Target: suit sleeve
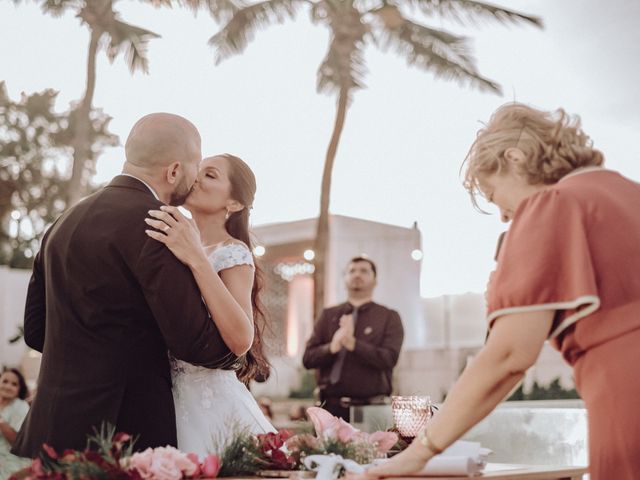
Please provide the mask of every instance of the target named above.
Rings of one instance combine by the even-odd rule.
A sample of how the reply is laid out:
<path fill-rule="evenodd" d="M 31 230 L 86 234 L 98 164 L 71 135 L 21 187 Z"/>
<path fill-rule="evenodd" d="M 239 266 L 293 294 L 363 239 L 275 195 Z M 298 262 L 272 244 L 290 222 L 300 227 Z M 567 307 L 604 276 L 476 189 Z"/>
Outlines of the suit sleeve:
<path fill-rule="evenodd" d="M 399 314 L 391 309 L 385 326 L 384 337 L 381 345 L 375 345 L 357 337 L 353 352 L 361 361 L 373 367 L 380 369 L 386 369 L 393 368 L 396 364 L 398 360 L 404 336 L 404 332 L 401 320 Z"/>
<path fill-rule="evenodd" d="M 45 284 L 42 256 L 42 248 L 36 256 L 33 267 L 32 275 L 29 282 L 25 307 L 24 324 L 24 338 L 27 345 L 31 348 L 40 352 L 43 351 L 46 326 L 46 307 Z"/>
<path fill-rule="evenodd" d="M 316 323 L 312 335 L 308 341 L 306 347 L 303 357 L 303 366 L 308 369 L 320 368 L 329 366 L 333 363 L 335 355 L 330 352 L 330 346 L 331 338 L 326 338 L 325 331 L 330 318 L 325 309 Z"/>
<path fill-rule="evenodd" d="M 193 364 L 213 368 L 219 368 L 231 365 L 238 359 L 226 346 L 214 322 L 209 315 L 191 271 L 174 256 L 163 244 L 152 239 L 147 239 L 143 247 L 134 270 L 142 289 L 143 293 L 159 327 L 169 350 L 175 357 Z"/>
<path fill-rule="evenodd" d="M 45 283 L 44 260 L 44 252 L 46 243 L 51 227 L 50 227 L 43 237 L 40 250 L 37 254 L 34 261 L 31 277 L 28 286 L 24 318 L 24 335 L 25 343 L 31 348 L 42 353 L 44 346 L 46 327 L 46 296 Z"/>

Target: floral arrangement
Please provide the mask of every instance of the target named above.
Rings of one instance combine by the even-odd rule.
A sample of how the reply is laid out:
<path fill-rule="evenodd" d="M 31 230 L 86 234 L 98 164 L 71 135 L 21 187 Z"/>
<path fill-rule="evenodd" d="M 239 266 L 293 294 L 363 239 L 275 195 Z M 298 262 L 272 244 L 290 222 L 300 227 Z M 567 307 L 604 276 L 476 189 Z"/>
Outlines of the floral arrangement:
<path fill-rule="evenodd" d="M 374 459 L 383 457 L 398 442 L 398 434 L 390 432 L 377 432 L 370 434 L 359 431 L 343 420 L 335 417 L 321 408 L 313 407 L 306 410 L 315 430 L 315 435 L 308 433 L 294 435 L 288 430 L 272 433 L 253 435 L 245 432 L 237 435 L 226 445 L 220 457 L 210 454 L 201 462 L 195 454 L 182 452 L 170 446 L 151 449 L 133 453 L 134 438 L 125 433 L 116 433 L 113 427 L 103 427 L 90 438 L 84 451 L 68 450 L 60 454 L 48 445 L 43 445 L 43 451 L 38 458 L 34 459 L 29 467 L 14 474 L 10 480 L 37 480 L 42 479 L 65 480 L 85 479 L 126 480 L 178 480 L 253 475 L 266 470 L 289 471 L 306 469 L 305 459 L 313 455 L 337 455 L 360 464 L 371 463 Z"/>
<path fill-rule="evenodd" d="M 362 464 L 371 463 L 374 459 L 384 457 L 389 450 L 399 441 L 397 433 L 380 431 L 369 434 L 360 431 L 342 419 L 335 417 L 325 410 L 317 407 L 311 407 L 307 409 L 307 414 L 314 427 L 316 433 L 315 437 L 309 434 L 298 435 L 288 440 L 286 447 L 297 460 L 299 466 L 306 456 L 335 454 Z"/>
<path fill-rule="evenodd" d="M 115 433 L 115 428 L 103 425 L 94 435 L 89 437 L 85 451 L 65 450 L 61 455 L 53 448 L 45 444 L 39 457 L 33 459 L 30 466 L 12 475 L 9 480 L 37 480 L 41 479 L 64 480 L 86 479 L 107 480 L 173 480 L 215 478 L 220 468 L 220 461 L 216 455 L 209 455 L 201 463 L 195 454 L 186 454 L 173 447 L 149 448 L 142 452 L 133 453 L 134 438 L 125 433 Z"/>

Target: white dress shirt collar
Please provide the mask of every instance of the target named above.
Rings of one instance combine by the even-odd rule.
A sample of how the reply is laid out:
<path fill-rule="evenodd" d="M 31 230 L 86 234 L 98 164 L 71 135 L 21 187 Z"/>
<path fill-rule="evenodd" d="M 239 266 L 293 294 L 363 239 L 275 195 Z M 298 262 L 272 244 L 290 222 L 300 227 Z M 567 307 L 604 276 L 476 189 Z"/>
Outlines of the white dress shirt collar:
<path fill-rule="evenodd" d="M 161 201 L 158 195 L 154 189 L 146 182 L 139 178 L 133 175 L 127 173 L 123 173 L 120 175 L 128 176 L 137 180 L 144 184 L 151 192 L 157 200 Z"/>

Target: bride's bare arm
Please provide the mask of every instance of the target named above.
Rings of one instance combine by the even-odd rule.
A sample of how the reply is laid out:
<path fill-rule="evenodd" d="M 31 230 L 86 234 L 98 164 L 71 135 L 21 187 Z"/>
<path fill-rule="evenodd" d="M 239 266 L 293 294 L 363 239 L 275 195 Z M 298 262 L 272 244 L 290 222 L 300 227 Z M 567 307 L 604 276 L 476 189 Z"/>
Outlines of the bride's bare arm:
<path fill-rule="evenodd" d="M 251 294 L 254 277 L 253 267 L 246 265 L 240 265 L 221 271 L 219 275 L 214 269 L 209 261 L 189 266 L 200 289 L 203 298 L 224 341 L 231 351 L 238 356 L 247 352 L 252 345 L 254 332 L 251 299 Z"/>
<path fill-rule="evenodd" d="M 165 244 L 177 258 L 190 268 L 197 283 L 202 296 L 227 347 L 236 355 L 242 355 L 249 350 L 253 342 L 254 333 L 251 294 L 254 278 L 252 266 L 244 265 L 236 266 L 222 271 L 220 275 L 213 269 L 200 242 L 200 236 L 195 222 L 183 216 L 176 207 L 161 207 L 163 211 L 149 211 L 151 218 L 145 219 L 145 223 L 158 230 L 146 230 L 147 235 Z"/>

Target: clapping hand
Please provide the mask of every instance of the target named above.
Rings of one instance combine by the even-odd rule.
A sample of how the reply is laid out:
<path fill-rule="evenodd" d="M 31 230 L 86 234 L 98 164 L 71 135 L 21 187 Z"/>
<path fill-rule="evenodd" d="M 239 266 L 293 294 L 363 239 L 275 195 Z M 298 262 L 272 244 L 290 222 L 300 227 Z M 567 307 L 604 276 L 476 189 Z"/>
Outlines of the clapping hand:
<path fill-rule="evenodd" d="M 193 267 L 202 262 L 207 261 L 205 252 L 201 244 L 200 233 L 196 224 L 193 220 L 186 217 L 175 207 L 169 206 L 161 206 L 159 210 L 150 210 L 148 213 L 151 218 L 145 218 L 145 222 L 156 230 L 145 230 L 146 234 L 150 237 L 166 245 L 177 258 L 189 267 Z"/>
<path fill-rule="evenodd" d="M 355 343 L 353 317 L 351 314 L 344 314 L 340 319 L 340 328 L 335 332 L 330 345 L 330 350 L 332 353 L 336 353 L 344 347 L 351 351 L 355 348 Z"/>

